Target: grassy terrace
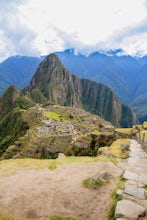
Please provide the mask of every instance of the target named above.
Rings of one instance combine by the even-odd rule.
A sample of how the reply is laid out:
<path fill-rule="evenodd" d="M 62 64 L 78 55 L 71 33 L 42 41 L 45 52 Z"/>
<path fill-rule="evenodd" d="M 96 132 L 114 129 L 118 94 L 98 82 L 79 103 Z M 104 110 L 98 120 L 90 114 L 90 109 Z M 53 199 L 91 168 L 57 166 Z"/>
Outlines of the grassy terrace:
<path fill-rule="evenodd" d="M 132 128 L 116 128 L 115 131 L 117 132 L 126 134 L 131 135 L 132 133 Z"/>
<path fill-rule="evenodd" d="M 125 150 L 126 151 L 122 151 L 121 147 L 121 143 L 122 144 L 130 145 L 130 140 L 126 139 L 119 139 L 115 141 L 110 145 L 112 146 L 107 147 L 103 147 L 99 148 L 99 152 L 102 154 L 110 154 L 116 157 L 125 159 L 126 158 L 128 157 L 129 152 Z"/>
<path fill-rule="evenodd" d="M 22 159 L 14 159 L 4 160 L 0 161 L 0 175 L 12 175 L 19 170 L 24 169 L 22 168 L 29 169 L 42 169 L 46 168 L 50 170 L 54 170 L 55 169 L 59 166 L 66 164 L 75 163 L 85 163 L 96 162 L 100 162 L 102 161 L 107 162 L 109 161 L 115 163 L 113 164 L 117 164 L 117 162 L 115 158 L 109 158 L 105 156 L 95 157 L 87 157 L 69 156 L 71 157 L 66 157 L 61 159 L 57 158 L 58 159 L 32 159 L 28 158 Z"/>
<path fill-rule="evenodd" d="M 147 129 L 147 122 L 144 122 L 143 125 L 143 127 L 146 131 Z"/>
<path fill-rule="evenodd" d="M 45 115 L 49 118 L 54 119 L 58 121 L 69 122 L 67 121 L 75 122 L 79 122 L 78 118 L 75 116 L 74 116 L 67 111 L 64 111 L 66 110 L 56 108 L 56 109 L 53 110 L 55 111 L 45 111 Z"/>
<path fill-rule="evenodd" d="M 143 130 L 141 131 L 140 132 L 140 137 L 145 139 L 146 141 L 147 139 L 147 130 Z"/>

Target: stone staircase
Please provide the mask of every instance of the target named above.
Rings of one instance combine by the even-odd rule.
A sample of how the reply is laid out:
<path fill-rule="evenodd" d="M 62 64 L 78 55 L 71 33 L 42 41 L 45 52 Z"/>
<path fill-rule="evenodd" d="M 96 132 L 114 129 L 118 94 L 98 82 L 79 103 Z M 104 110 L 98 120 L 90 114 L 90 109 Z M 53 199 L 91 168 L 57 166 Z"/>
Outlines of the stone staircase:
<path fill-rule="evenodd" d="M 118 192 L 117 193 L 122 195 L 122 200 L 117 202 L 117 204 L 115 212 L 115 219 L 120 220 L 136 220 L 140 219 L 143 220 L 147 220 L 147 156 L 146 152 L 142 149 L 140 144 L 135 140 L 131 140 L 130 150 L 129 157 L 126 161 L 122 162 L 121 165 L 125 171 L 124 172 L 123 176 L 126 180 L 125 185 L 123 190 L 118 190 Z"/>

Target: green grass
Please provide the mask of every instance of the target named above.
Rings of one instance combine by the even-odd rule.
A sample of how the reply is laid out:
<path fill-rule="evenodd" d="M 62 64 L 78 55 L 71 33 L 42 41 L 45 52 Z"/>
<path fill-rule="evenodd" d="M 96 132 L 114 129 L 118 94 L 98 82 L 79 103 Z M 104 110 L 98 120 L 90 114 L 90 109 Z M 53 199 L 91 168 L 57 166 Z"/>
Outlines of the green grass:
<path fill-rule="evenodd" d="M 56 169 L 57 167 L 54 163 L 53 165 L 51 165 L 47 168 L 52 171 Z"/>
<path fill-rule="evenodd" d="M 59 114 L 58 114 L 54 112 L 45 112 L 46 116 L 53 119 L 60 121 L 60 119 Z"/>
<path fill-rule="evenodd" d="M 64 216 L 56 215 L 52 215 L 50 218 L 50 220 L 75 220 L 77 219 L 70 216 Z"/>
<path fill-rule="evenodd" d="M 14 175 L 18 170 L 25 169 L 42 169 L 46 168 L 50 170 L 54 170 L 57 166 L 60 166 L 65 164 L 80 163 L 100 162 L 112 162 L 116 165 L 117 164 L 117 160 L 114 158 L 109 158 L 105 156 L 93 157 L 84 157 L 73 156 L 69 157 L 53 159 L 35 159 L 29 158 L 21 159 L 17 159 L 1 160 L 0 163 L 0 171 L 1 175 Z"/>
<path fill-rule="evenodd" d="M 123 159 L 128 158 L 129 152 L 125 150 L 126 151 L 122 151 L 121 148 L 121 144 L 125 144 L 130 145 L 130 140 L 126 139 L 119 139 L 117 140 L 112 143 L 110 147 L 102 147 L 98 149 L 101 154 L 105 154 L 107 153 L 112 155 L 118 158 L 122 158 Z"/>
<path fill-rule="evenodd" d="M 12 216 L 4 213 L 0 213 L 0 220 L 15 220 L 17 219 Z"/>
<path fill-rule="evenodd" d="M 114 130 L 120 133 L 131 135 L 132 133 L 132 128 L 117 128 Z"/>
<path fill-rule="evenodd" d="M 78 118 L 75 116 L 71 114 L 71 113 L 64 109 L 60 108 L 54 108 L 54 111 L 45 111 L 45 115 L 50 118 L 53 119 L 58 120 L 56 121 L 70 122 L 68 121 L 75 122 L 79 122 Z"/>
<path fill-rule="evenodd" d="M 95 128 L 96 129 L 93 129 L 92 133 L 99 134 L 101 134 L 101 131 L 99 129 Z"/>
<path fill-rule="evenodd" d="M 119 179 L 117 185 L 116 189 L 112 192 L 112 202 L 111 207 L 108 214 L 107 219 L 108 220 L 114 220 L 115 218 L 115 211 L 118 200 L 119 202 L 122 198 L 122 196 L 117 194 L 118 193 L 116 193 L 118 189 L 122 189 L 121 190 L 125 187 L 124 186 L 125 179 L 122 178 L 123 174 L 122 174 Z"/>
<path fill-rule="evenodd" d="M 89 188 L 97 189 L 99 186 L 103 185 L 104 182 L 101 180 L 97 180 L 95 181 L 90 178 L 83 180 L 83 185 Z"/>
<path fill-rule="evenodd" d="M 143 130 L 141 131 L 140 132 L 140 137 L 145 139 L 146 141 L 147 139 L 147 130 Z"/>
<path fill-rule="evenodd" d="M 143 124 L 143 128 L 146 129 L 147 129 L 147 122 L 146 120 Z"/>

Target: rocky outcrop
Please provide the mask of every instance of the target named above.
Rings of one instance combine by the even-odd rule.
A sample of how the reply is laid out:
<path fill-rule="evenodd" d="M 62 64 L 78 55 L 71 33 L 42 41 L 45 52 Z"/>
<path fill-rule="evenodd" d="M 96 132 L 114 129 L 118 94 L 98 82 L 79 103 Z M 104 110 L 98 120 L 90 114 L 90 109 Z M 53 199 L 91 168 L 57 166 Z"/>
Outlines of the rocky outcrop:
<path fill-rule="evenodd" d="M 119 201 L 117 204 L 115 215 L 116 220 L 119 217 L 125 217 L 125 219 L 127 218 L 133 220 L 138 220 L 139 217 L 143 217 L 145 214 L 145 208 L 139 205 L 132 201 L 126 200 L 121 200 L 123 201 Z"/>
<path fill-rule="evenodd" d="M 106 120 L 111 122 L 113 124 L 118 126 L 129 127 L 137 121 L 135 116 L 129 107 L 121 103 L 117 97 L 112 91 L 111 89 L 100 83 L 97 83 L 90 80 L 84 79 L 79 79 L 76 75 L 71 75 L 69 71 L 63 66 L 58 58 L 56 54 L 51 54 L 45 58 L 39 66 L 31 81 L 29 86 L 24 89 L 24 93 L 28 95 L 29 94 L 34 100 L 33 96 L 34 90 L 39 90 L 44 98 L 49 102 L 55 104 L 67 106 L 77 107 L 81 107 L 89 111 L 102 117 Z"/>
<path fill-rule="evenodd" d="M 78 93 L 76 92 L 74 88 L 74 84 L 72 79 L 72 75 L 69 72 L 61 63 L 57 56 L 53 54 L 49 55 L 51 56 L 48 56 L 42 61 L 33 77 L 28 88 L 25 89 L 25 91 L 29 91 L 32 93 L 36 89 L 40 90 L 46 99 L 51 103 L 60 105 L 69 106 L 79 107 L 80 106 L 80 102 Z"/>

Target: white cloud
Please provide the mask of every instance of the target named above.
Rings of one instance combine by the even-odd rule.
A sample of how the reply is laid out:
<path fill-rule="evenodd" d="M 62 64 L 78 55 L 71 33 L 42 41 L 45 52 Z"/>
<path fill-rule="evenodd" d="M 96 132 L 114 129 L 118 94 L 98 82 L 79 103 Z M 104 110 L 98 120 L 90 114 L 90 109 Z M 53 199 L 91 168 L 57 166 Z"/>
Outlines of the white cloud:
<path fill-rule="evenodd" d="M 63 49 L 74 47 L 78 51 L 93 51 L 99 49 L 112 49 L 120 46 L 128 52 L 133 54 L 141 52 L 142 53 L 146 53 L 147 47 L 145 37 L 146 39 L 147 27 L 146 23 L 147 15 L 147 0 L 85 0 L 12 0 L 0 0 L 0 43 L 1 57 L 4 56 L 16 54 L 34 55 L 39 53 L 42 54 L 46 54 L 54 51 L 65 50 Z"/>
<path fill-rule="evenodd" d="M 0 59 L 4 59 L 8 56 L 19 54 L 20 55 L 36 55 L 38 51 L 33 48 L 33 41 L 36 37 L 36 35 L 34 32 L 21 22 L 20 15 L 17 8 L 20 3 L 23 3 L 23 0 L 22 1 L 14 0 L 15 1 L 10 0 L 6 1 L 2 0 L 0 2 Z"/>

